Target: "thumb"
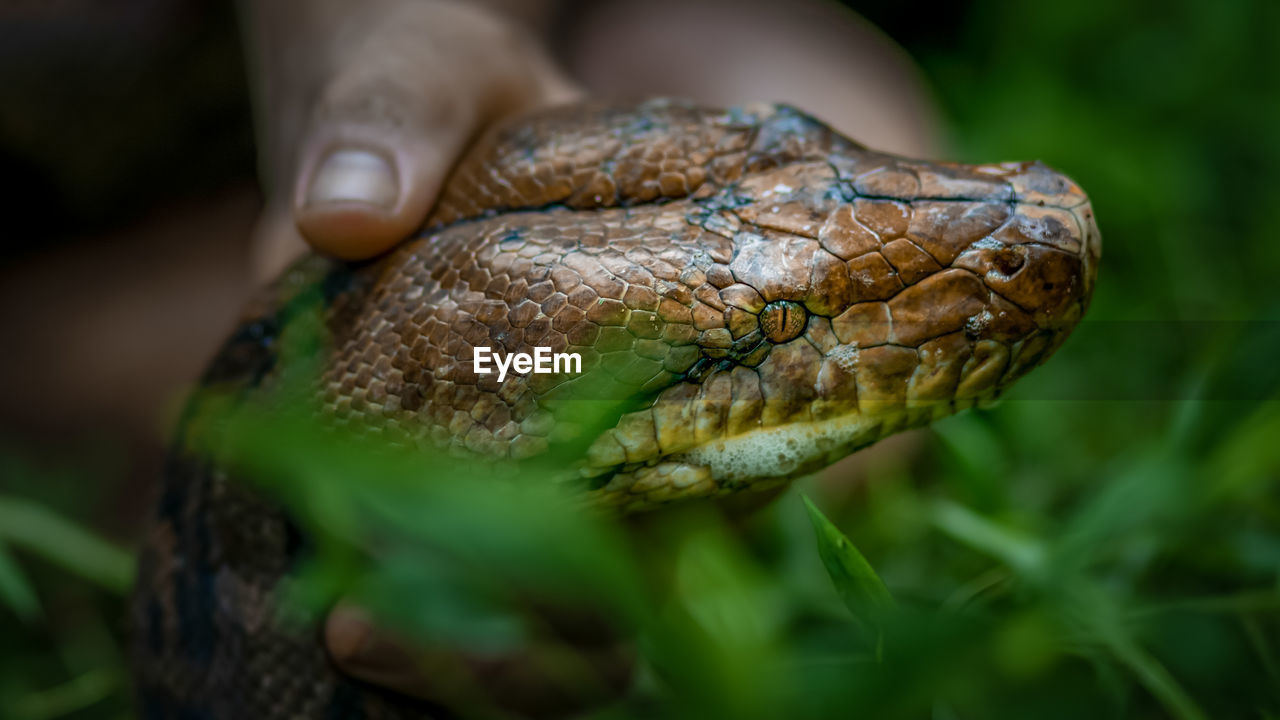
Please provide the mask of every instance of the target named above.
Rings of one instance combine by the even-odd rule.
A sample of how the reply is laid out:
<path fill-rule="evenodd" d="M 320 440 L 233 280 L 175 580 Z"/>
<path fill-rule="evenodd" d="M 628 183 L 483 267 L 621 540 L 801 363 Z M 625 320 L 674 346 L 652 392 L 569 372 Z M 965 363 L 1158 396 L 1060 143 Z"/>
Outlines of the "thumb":
<path fill-rule="evenodd" d="M 577 93 L 532 40 L 499 18 L 467 6 L 432 6 L 431 15 L 410 11 L 391 15 L 352 49 L 321 92 L 300 150 L 293 199 L 294 218 L 303 237 L 318 251 L 348 260 L 369 258 L 390 249 L 421 226 L 440 191 L 446 175 L 471 136 L 496 116 L 569 99 Z"/>

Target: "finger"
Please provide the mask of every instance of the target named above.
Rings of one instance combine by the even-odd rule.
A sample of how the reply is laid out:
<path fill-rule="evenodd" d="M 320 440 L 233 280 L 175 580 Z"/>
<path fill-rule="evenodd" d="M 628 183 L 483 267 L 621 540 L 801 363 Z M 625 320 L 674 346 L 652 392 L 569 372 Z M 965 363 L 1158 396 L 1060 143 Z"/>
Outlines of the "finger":
<path fill-rule="evenodd" d="M 330 613 L 325 626 L 325 642 L 336 665 L 346 674 L 401 693 L 449 705 L 493 704 L 529 716 L 555 715 L 583 709 L 618 696 L 629 685 L 635 660 L 629 648 L 620 643 L 604 646 L 583 647 L 541 643 L 516 651 L 493 654 L 468 653 L 464 651 L 411 649 L 375 626 L 363 609 L 341 604 Z"/>
<path fill-rule="evenodd" d="M 574 97 L 575 91 L 531 38 L 499 18 L 471 6 L 443 3 L 411 4 L 388 14 L 339 60 L 341 68 L 321 91 L 299 157 L 293 201 L 294 213 L 301 235 L 317 250 L 344 259 L 363 259 L 385 251 L 420 227 L 439 192 L 448 171 L 472 135 L 495 116 Z"/>
<path fill-rule="evenodd" d="M 432 664 L 426 653 L 415 654 L 389 636 L 377 630 L 367 613 L 360 609 L 349 605 L 340 605 L 329 614 L 325 626 L 325 643 L 333 660 L 343 672 L 363 680 L 409 695 L 430 699 L 437 699 L 438 687 L 433 693 L 433 686 L 449 686 L 451 678 L 443 677 L 427 678 L 427 666 Z"/>

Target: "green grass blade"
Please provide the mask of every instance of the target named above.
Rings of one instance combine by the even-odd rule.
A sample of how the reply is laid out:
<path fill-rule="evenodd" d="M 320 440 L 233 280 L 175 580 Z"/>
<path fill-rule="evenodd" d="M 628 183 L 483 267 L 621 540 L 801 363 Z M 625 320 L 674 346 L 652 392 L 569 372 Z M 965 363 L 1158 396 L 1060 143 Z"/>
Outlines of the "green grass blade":
<path fill-rule="evenodd" d="M 849 540 L 812 502 L 807 496 L 802 496 L 816 534 L 819 554 L 838 593 L 858 621 L 876 624 L 876 619 L 893 605 L 892 597 L 884 583 L 861 553 Z"/>
<path fill-rule="evenodd" d="M 5 545 L 0 541 L 0 602 L 7 606 L 20 618 L 25 621 L 33 620 L 41 615 L 41 607 L 28 579 Z"/>
<path fill-rule="evenodd" d="M 83 578 L 117 594 L 126 593 L 131 585 L 134 568 L 132 555 L 37 503 L 10 497 L 0 496 L 0 539 L 40 555 Z"/>
<path fill-rule="evenodd" d="M 1146 689 L 1170 712 L 1171 716 L 1180 720 L 1208 720 L 1207 716 L 1160 662 L 1126 636 L 1113 633 L 1103 634 L 1103 639 L 1116 658 L 1126 666 Z"/>
<path fill-rule="evenodd" d="M 106 699 L 121 689 L 124 680 L 114 669 L 99 668 L 88 671 L 61 685 L 33 693 L 17 701 L 12 709 L 14 720 L 51 720 L 79 712 Z"/>
<path fill-rule="evenodd" d="M 963 506 L 947 501 L 937 501 L 932 508 L 932 520 L 935 526 L 952 537 L 976 550 L 994 557 L 1028 579 L 1039 580 L 1044 578 L 1046 570 L 1046 550 L 1041 542 L 996 524 Z"/>

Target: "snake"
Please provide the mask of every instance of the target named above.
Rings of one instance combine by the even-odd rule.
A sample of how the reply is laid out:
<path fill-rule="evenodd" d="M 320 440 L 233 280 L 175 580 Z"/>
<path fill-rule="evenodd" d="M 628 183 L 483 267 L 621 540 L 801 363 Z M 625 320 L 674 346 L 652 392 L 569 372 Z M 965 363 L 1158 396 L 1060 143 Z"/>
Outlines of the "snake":
<path fill-rule="evenodd" d="M 280 384 L 279 353 L 291 300 L 308 291 L 319 298 L 330 342 L 309 392 L 324 416 L 341 425 L 376 423 L 427 447 L 517 463 L 546 454 L 571 418 L 575 389 L 628 400 L 614 421 L 585 440 L 571 467 L 589 503 L 625 514 L 689 500 L 774 489 L 891 435 L 991 401 L 1059 348 L 1089 306 L 1100 254 L 1100 236 L 1089 199 L 1074 181 L 1038 162 L 966 164 L 914 160 L 868 149 L 795 108 L 778 104 L 715 109 L 673 99 L 627 104 L 592 102 L 549 108 L 500 122 L 479 135 L 452 171 L 422 232 L 379 259 L 361 263 L 306 257 L 252 302 L 199 383 L 249 401 Z M 306 542 L 286 511 L 197 447 L 200 423 L 184 422 L 177 431 L 143 547 L 130 612 L 132 667 L 141 715 L 148 718 L 414 718 L 432 714 L 426 704 L 349 678 L 336 670 L 316 631 L 285 630 L 274 620 L 280 592 Z M 542 352 L 575 358 L 552 372 L 477 372 L 478 347 L 498 358 Z"/>

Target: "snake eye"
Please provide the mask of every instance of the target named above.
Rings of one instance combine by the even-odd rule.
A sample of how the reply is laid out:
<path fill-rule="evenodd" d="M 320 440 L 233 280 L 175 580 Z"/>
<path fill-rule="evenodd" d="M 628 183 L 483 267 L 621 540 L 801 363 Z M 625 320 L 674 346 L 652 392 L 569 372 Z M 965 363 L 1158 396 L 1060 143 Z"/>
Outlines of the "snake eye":
<path fill-rule="evenodd" d="M 760 325 L 766 337 L 771 341 L 777 343 L 789 341 L 802 333 L 806 325 L 807 319 L 807 311 L 802 305 L 791 301 L 775 301 L 767 304 L 760 314 Z"/>

